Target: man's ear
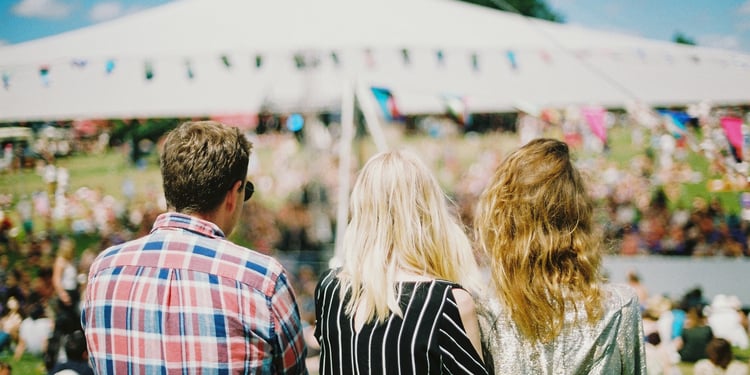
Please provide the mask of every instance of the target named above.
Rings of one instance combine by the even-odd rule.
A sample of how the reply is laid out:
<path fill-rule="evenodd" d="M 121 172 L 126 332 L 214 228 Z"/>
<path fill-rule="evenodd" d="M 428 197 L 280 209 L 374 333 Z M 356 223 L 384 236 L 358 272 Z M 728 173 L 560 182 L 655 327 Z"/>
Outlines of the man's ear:
<path fill-rule="evenodd" d="M 230 211 L 236 208 L 238 197 L 239 195 L 243 194 L 242 189 L 244 181 L 238 180 L 233 184 L 231 189 L 227 193 L 225 200 L 225 204 L 227 209 L 231 209 Z"/>

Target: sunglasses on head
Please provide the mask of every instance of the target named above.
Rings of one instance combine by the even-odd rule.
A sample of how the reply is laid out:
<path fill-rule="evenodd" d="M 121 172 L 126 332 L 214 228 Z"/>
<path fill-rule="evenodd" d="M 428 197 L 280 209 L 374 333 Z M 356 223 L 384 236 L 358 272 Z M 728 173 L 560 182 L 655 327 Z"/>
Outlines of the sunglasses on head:
<path fill-rule="evenodd" d="M 252 182 L 248 180 L 245 182 L 244 201 L 248 201 L 253 195 L 254 191 L 254 186 Z"/>

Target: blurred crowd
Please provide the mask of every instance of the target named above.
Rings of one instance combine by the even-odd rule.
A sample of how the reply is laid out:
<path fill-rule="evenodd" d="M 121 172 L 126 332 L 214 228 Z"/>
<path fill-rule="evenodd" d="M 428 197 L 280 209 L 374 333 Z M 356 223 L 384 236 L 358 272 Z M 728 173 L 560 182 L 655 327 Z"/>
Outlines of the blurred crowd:
<path fill-rule="evenodd" d="M 109 246 L 138 237 L 149 231 L 156 216 L 167 209 L 159 186 L 138 186 L 138 173 L 125 179 L 118 195 L 94 186 L 75 187 L 66 169 L 48 157 L 38 160 L 33 167 L 46 189 L 25 192 L 19 196 L 0 193 L 0 350 L 12 352 L 17 359 L 25 353 L 43 356 L 48 367 L 66 359 L 61 343 L 57 341 L 51 351 L 49 340 L 62 323 L 60 284 L 65 273 L 55 269 L 61 264 L 75 267 L 74 279 L 80 294 L 84 291 L 89 266 L 99 252 Z M 610 160 L 606 144 L 597 141 L 584 131 L 580 138 L 561 133 L 582 156 L 577 162 L 591 184 L 608 254 L 627 256 L 637 255 L 714 256 L 739 257 L 750 256 L 748 242 L 750 227 L 742 212 L 729 212 L 716 197 L 699 197 L 673 209 L 668 203 L 680 200 L 682 185 L 702 179 L 686 158 L 688 144 L 670 145 L 668 162 L 659 156 L 667 152 L 657 136 L 638 130 L 633 135 L 634 148 L 650 142 L 652 154 L 637 155 L 625 168 Z M 339 171 L 335 128 L 310 122 L 303 137 L 290 132 L 247 133 L 254 145 L 249 174 L 262 198 L 247 202 L 241 222 L 231 239 L 265 253 L 279 257 L 295 278 L 295 288 L 303 319 L 311 327 L 314 323 L 313 293 L 318 273 L 327 267 L 335 242 Z M 397 134 L 404 147 L 415 149 L 434 170 L 449 194 L 455 201 L 468 228 L 478 196 L 507 151 L 518 145 L 519 137 L 511 133 L 463 134 L 438 121 L 432 121 L 427 136 Z M 684 301 L 668 308 L 644 297 L 644 316 L 647 335 L 659 331 L 661 343 L 673 345 L 668 357 L 674 363 L 675 354 L 689 343 L 674 341 L 691 326 L 698 325 L 709 311 L 714 315 L 719 308 L 704 301 L 688 303 Z M 667 326 L 665 311 L 672 311 L 674 328 L 670 333 L 653 327 Z M 369 146 L 357 143 L 353 151 L 365 161 Z M 740 321 L 745 331 L 745 342 L 731 341 L 733 345 L 747 345 L 747 315 Z M 94 153 L 108 152 L 105 147 L 89 147 L 86 152 Z M 349 166 L 352 178 L 358 167 L 356 162 Z M 720 337 L 721 328 L 712 328 L 713 336 Z M 65 255 L 68 247 L 75 249 L 72 255 Z M 736 307 L 737 301 L 727 303 Z"/>

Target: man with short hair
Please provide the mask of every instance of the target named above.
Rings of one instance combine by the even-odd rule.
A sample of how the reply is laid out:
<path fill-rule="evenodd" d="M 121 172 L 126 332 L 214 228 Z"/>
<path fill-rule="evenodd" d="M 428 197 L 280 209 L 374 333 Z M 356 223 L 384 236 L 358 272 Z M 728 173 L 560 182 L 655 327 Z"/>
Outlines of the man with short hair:
<path fill-rule="evenodd" d="M 91 364 L 97 374 L 159 373 L 164 374 L 200 373 L 209 374 L 261 373 L 266 374 L 306 374 L 305 360 L 306 352 L 298 308 L 286 271 L 277 260 L 230 242 L 227 237 L 238 223 L 244 202 L 253 194 L 253 184 L 246 180 L 251 144 L 237 129 L 212 121 L 183 123 L 168 134 L 164 143 L 160 162 L 165 197 L 170 211 L 158 216 L 149 235 L 107 249 L 100 254 L 91 267 L 82 316 Z"/>

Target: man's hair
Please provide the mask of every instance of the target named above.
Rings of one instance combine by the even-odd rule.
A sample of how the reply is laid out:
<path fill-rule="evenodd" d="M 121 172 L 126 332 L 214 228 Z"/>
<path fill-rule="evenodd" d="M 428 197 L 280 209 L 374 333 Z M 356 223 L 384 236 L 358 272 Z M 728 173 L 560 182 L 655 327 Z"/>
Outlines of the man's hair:
<path fill-rule="evenodd" d="M 201 121 L 197 122 L 185 122 L 173 130 L 166 136 L 160 162 L 165 198 L 170 208 L 183 213 L 208 213 L 215 210 L 228 192 L 237 181 L 245 182 L 252 145 L 238 129 L 212 121 Z"/>
<path fill-rule="evenodd" d="M 85 361 L 84 355 L 87 351 L 87 345 L 84 333 L 79 330 L 77 330 L 67 335 L 64 345 L 65 352 L 68 360 L 77 361 Z"/>
<path fill-rule="evenodd" d="M 593 226 L 593 203 L 586 189 L 585 181 L 572 161 L 567 143 L 552 139 L 535 139 L 509 155 L 498 168 L 480 199 L 475 220 L 475 229 L 481 245 L 490 259 L 493 282 L 499 298 L 507 307 L 513 320 L 523 335 L 535 342 L 549 342 L 559 335 L 563 328 L 566 313 L 579 302 L 583 304 L 588 322 L 592 324 L 602 316 L 601 266 L 600 239 Z"/>

